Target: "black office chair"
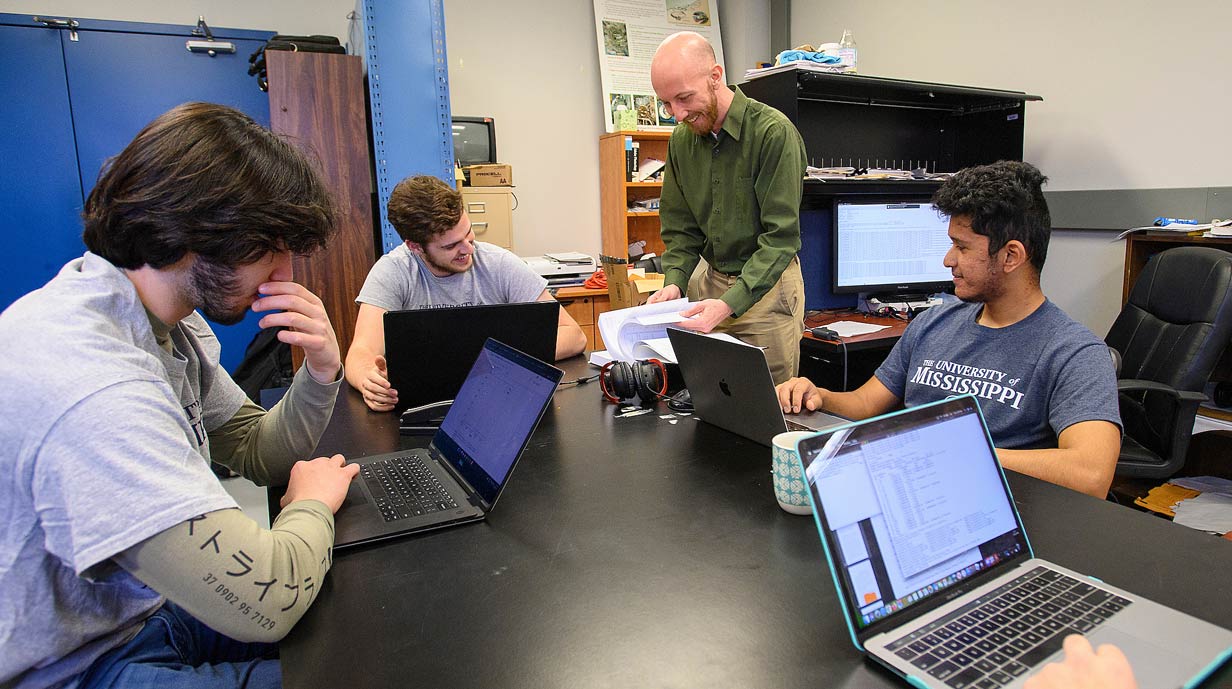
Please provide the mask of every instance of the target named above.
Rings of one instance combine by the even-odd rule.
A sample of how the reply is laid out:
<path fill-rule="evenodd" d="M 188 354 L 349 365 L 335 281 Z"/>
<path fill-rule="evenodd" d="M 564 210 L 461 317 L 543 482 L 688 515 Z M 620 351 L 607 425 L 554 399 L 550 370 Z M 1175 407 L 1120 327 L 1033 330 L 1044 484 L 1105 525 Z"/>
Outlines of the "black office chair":
<path fill-rule="evenodd" d="M 1120 409 L 1125 431 L 1116 476 L 1161 479 L 1173 476 L 1184 464 L 1198 406 L 1208 398 L 1202 392 L 1216 364 L 1232 336 L 1232 253 L 1208 247 L 1179 247 L 1153 255 L 1134 284 L 1128 300 L 1106 336 L 1105 343 L 1121 355 L 1118 381 Z"/>

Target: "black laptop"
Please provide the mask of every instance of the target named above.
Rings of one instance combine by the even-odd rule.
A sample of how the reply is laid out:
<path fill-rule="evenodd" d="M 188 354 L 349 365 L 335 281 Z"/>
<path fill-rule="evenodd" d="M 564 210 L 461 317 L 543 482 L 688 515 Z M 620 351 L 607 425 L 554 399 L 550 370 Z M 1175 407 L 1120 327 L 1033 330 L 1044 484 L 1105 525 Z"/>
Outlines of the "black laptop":
<path fill-rule="evenodd" d="M 554 300 L 523 303 L 393 311 L 384 313 L 385 351 L 391 385 L 399 394 L 398 410 L 454 399 L 485 340 L 491 337 L 542 361 L 554 361 L 560 304 Z"/>
<path fill-rule="evenodd" d="M 482 347 L 429 447 L 354 459 L 361 467 L 360 475 L 351 483 L 346 500 L 335 517 L 335 549 L 406 534 L 481 520 L 491 511 L 548 405 L 563 374 L 561 370 L 491 338 Z"/>
<path fill-rule="evenodd" d="M 1192 687 L 1232 654 L 1232 632 L 1086 575 L 1035 557 L 974 397 L 965 395 L 848 425 L 798 441 L 798 449 L 818 528 L 854 645 L 916 687 L 942 689 L 977 687 L 1018 687 L 1041 666 L 1060 657 L 1065 636 L 1083 634 L 1094 646 L 1110 642 L 1125 651 L 1141 688 Z"/>

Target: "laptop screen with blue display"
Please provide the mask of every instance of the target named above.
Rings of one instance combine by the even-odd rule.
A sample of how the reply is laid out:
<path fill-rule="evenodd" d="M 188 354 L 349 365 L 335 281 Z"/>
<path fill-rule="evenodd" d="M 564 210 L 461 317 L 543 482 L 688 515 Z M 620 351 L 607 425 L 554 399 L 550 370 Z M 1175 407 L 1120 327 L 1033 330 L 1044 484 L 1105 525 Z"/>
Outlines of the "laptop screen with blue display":
<path fill-rule="evenodd" d="M 560 370 L 494 340 L 489 340 L 478 356 L 432 443 L 489 505 L 494 503 L 514 464 L 535 428 L 562 375 Z"/>

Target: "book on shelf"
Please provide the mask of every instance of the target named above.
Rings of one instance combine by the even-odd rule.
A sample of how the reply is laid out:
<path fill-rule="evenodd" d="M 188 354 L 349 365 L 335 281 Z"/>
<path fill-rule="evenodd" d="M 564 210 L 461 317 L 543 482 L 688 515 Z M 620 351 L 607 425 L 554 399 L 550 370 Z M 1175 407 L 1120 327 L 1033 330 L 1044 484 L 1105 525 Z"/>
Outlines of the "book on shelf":
<path fill-rule="evenodd" d="M 638 182 L 649 182 L 665 168 L 665 161 L 660 160 L 653 158 L 647 158 L 642 160 L 637 169 L 637 173 L 633 181 Z"/>
<path fill-rule="evenodd" d="M 633 141 L 632 136 L 625 136 L 625 142 L 626 164 L 626 182 L 632 182 L 637 181 L 637 177 L 639 166 L 639 152 L 640 146 L 639 142 Z"/>

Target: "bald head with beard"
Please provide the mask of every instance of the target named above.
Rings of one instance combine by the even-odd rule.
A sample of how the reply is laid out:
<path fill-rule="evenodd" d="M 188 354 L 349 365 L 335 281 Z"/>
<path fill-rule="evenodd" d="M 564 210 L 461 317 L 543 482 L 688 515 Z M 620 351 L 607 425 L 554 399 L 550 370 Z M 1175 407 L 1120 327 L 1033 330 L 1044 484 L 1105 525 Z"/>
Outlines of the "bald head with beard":
<path fill-rule="evenodd" d="M 717 64 L 712 46 L 704 37 L 694 32 L 680 32 L 667 37 L 658 48 L 651 63 L 651 81 L 656 94 L 676 120 L 685 123 L 695 134 L 704 135 L 720 130 L 734 94 L 723 81 L 723 68 Z"/>

